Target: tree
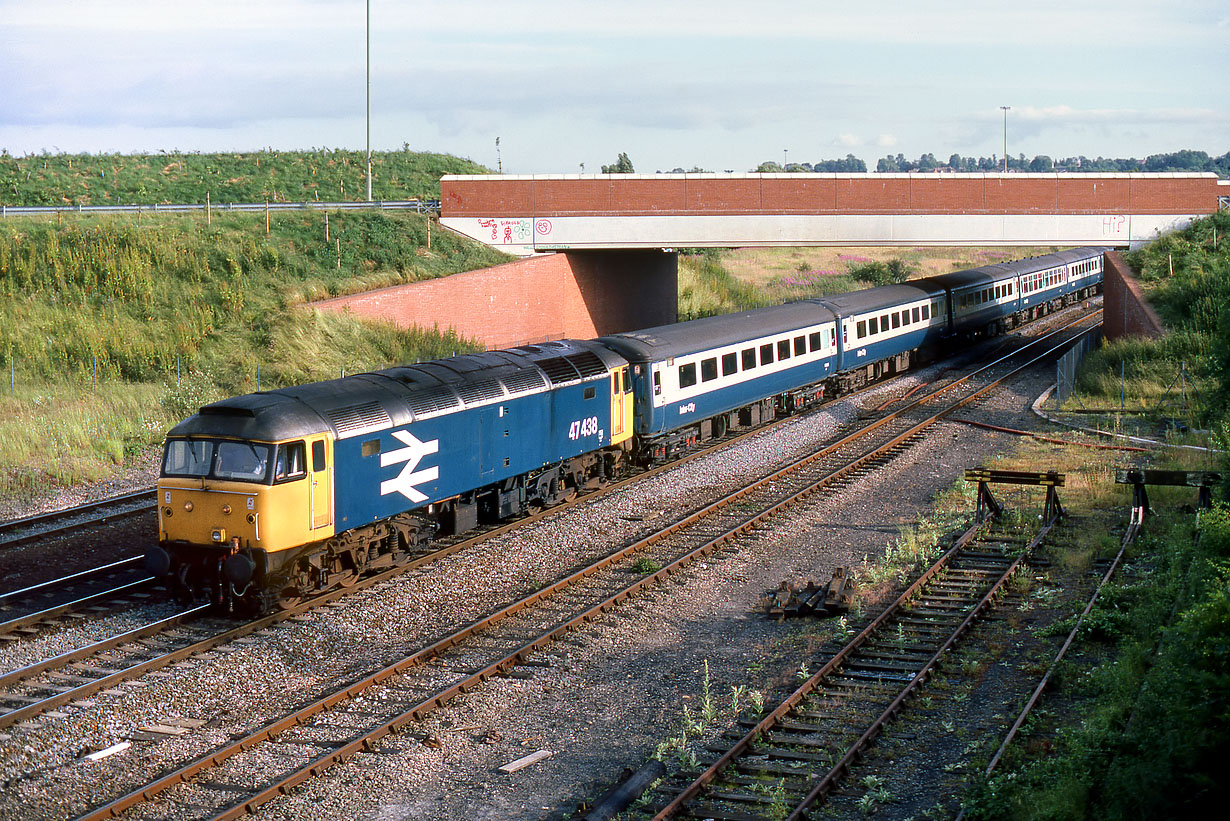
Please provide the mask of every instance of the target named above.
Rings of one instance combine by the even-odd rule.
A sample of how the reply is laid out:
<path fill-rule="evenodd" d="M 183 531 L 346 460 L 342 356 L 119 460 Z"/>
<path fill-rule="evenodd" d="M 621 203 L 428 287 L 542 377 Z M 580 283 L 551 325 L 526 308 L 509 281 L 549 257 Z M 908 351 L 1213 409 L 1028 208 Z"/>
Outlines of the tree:
<path fill-rule="evenodd" d="M 614 173 L 629 174 L 634 173 L 633 165 L 626 153 L 620 152 L 616 163 L 612 165 L 602 165 L 602 173 L 612 174 Z"/>

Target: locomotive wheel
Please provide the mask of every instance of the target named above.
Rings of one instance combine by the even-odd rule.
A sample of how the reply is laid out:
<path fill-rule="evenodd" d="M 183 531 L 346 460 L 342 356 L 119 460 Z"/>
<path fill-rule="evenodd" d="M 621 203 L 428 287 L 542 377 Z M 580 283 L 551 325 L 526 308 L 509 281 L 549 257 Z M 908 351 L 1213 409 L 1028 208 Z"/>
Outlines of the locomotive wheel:
<path fill-rule="evenodd" d="M 301 595 L 288 595 L 284 594 L 278 597 L 276 605 L 279 610 L 284 611 L 293 609 L 303 602 L 306 597 Z"/>

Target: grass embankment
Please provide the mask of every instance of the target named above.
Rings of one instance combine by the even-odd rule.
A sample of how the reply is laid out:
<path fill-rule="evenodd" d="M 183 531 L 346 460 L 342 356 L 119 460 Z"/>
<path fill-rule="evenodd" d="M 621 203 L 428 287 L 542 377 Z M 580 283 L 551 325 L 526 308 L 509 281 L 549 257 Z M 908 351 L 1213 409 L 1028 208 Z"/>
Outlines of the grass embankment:
<path fill-rule="evenodd" d="M 352 201 L 366 198 L 366 152 L 323 148 L 306 151 L 260 151 L 240 153 L 212 154 L 171 152 L 156 155 L 84 154 L 45 154 L 16 157 L 0 152 L 0 203 L 11 206 L 151 204 L 155 203 L 204 204 L 208 193 L 213 203 L 332 201 Z M 439 154 L 405 151 L 373 152 L 373 200 L 438 199 L 441 175 L 491 173 L 489 169 L 465 159 Z"/>
<path fill-rule="evenodd" d="M 28 219 L 0 221 L 0 360 L 4 377 L 0 398 L 0 493 L 97 477 L 136 449 L 159 442 L 167 427 L 211 399 L 261 388 L 278 387 L 479 348 L 476 344 L 430 329 L 403 331 L 388 323 L 361 322 L 347 315 L 321 314 L 304 305 L 309 300 L 480 268 L 508 260 L 502 253 L 432 228 L 426 217 L 410 213 L 366 211 L 337 213 L 301 212 L 273 214 L 267 236 L 263 215 L 219 214 L 208 225 L 204 216 L 116 217 L 75 216 L 66 220 Z"/>
<path fill-rule="evenodd" d="M 1220 383 L 1230 360 L 1230 280 L 1230 245 L 1225 238 L 1230 229 L 1230 214 L 1221 213 L 1199 221 L 1187 229 L 1170 234 L 1124 257 L 1137 273 L 1144 292 L 1169 331 L 1163 339 L 1128 338 L 1109 343 L 1091 354 L 1078 378 L 1074 396 L 1064 405 L 1065 409 L 1113 409 L 1122 406 L 1128 411 L 1144 411 L 1142 418 L 1153 427 L 1164 420 L 1179 417 L 1190 427 L 1210 428 L 1225 416 L 1227 396 Z"/>

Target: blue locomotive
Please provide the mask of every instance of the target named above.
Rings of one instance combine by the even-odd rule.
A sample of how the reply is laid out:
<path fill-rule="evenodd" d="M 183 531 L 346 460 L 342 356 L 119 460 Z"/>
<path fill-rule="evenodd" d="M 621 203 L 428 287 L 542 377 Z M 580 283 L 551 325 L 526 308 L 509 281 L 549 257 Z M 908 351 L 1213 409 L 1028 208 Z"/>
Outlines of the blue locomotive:
<path fill-rule="evenodd" d="M 206 406 L 168 433 L 158 490 L 158 543 L 147 555 L 148 565 L 186 598 L 206 596 L 235 611 L 260 612 L 390 565 L 440 530 L 456 532 L 554 504 L 620 475 L 629 464 L 665 462 L 698 443 L 799 410 L 911 366 L 952 339 L 999 333 L 1096 292 L 1101 282 L 1103 248 L 1086 248 L 834 296 L 581 341 L 567 340 L 467 355 L 233 398 Z"/>

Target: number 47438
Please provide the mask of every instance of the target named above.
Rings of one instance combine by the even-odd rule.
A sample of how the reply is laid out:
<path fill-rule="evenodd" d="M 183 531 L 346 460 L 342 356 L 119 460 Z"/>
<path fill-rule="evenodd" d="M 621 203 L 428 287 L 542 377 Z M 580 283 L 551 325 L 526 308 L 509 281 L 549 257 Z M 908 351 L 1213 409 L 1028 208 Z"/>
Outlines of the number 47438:
<path fill-rule="evenodd" d="M 597 417 L 590 417 L 585 419 L 572 422 L 569 429 L 569 439 L 576 440 L 583 437 L 596 435 L 599 430 L 599 421 Z"/>

